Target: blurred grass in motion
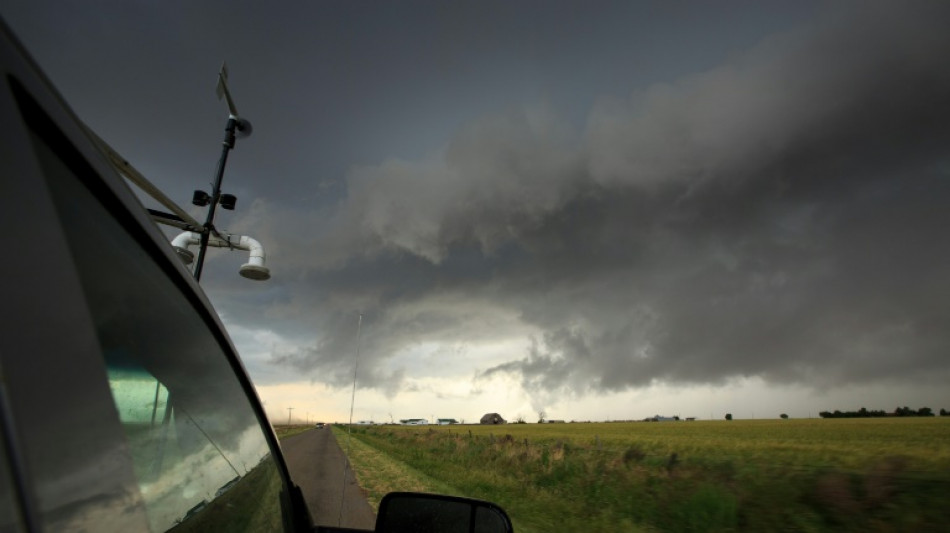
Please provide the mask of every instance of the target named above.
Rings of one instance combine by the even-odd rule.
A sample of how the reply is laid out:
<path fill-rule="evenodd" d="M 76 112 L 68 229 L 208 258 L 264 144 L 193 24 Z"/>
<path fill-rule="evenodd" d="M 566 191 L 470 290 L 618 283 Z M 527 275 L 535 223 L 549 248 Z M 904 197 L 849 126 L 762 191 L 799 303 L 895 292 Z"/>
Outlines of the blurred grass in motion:
<path fill-rule="evenodd" d="M 884 419 L 831 419 L 549 424 L 513 424 L 497 426 L 354 426 L 351 459 L 361 483 L 390 464 L 399 472 L 414 472 L 427 482 L 400 481 L 401 474 L 379 474 L 388 481 L 381 490 L 418 490 L 441 492 L 494 501 L 507 510 L 518 531 L 868 531 L 936 531 L 945 529 L 945 503 L 950 497 L 950 418 L 892 418 Z"/>
<path fill-rule="evenodd" d="M 315 426 L 308 424 L 304 425 L 276 425 L 272 426 L 279 440 L 296 435 L 315 428 Z"/>
<path fill-rule="evenodd" d="M 459 495 L 459 491 L 446 483 L 438 481 L 356 438 L 349 439 L 346 428 L 333 426 L 332 429 L 339 445 L 347 456 L 356 473 L 358 484 L 364 492 L 375 513 L 378 511 L 379 502 L 385 494 L 396 491 L 424 492 Z"/>

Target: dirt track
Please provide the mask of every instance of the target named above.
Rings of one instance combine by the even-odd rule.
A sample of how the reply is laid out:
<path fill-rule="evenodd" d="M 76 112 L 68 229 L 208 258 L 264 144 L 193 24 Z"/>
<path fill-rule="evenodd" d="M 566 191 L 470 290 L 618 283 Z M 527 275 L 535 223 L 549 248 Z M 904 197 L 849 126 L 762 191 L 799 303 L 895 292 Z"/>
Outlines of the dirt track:
<path fill-rule="evenodd" d="M 343 470 L 345 457 L 329 427 L 322 429 L 315 429 L 281 440 L 281 447 L 294 481 L 300 486 L 308 506 L 315 525 L 319 525 L 366 529 L 373 530 L 375 523 L 375 514 L 356 483 L 352 471 L 348 467 L 346 478 L 344 483 Z M 338 522 L 341 515 L 341 495 L 343 496 L 342 521 Z"/>

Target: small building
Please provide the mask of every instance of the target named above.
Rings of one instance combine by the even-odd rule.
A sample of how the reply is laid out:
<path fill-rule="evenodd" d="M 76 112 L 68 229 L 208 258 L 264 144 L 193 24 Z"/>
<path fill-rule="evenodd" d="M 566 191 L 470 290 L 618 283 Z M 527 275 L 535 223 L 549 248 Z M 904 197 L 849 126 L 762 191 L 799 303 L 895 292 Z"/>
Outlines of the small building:
<path fill-rule="evenodd" d="M 459 424 L 459 423 L 456 419 L 452 418 L 440 418 L 438 419 L 437 420 L 437 424 L 440 425 L 450 425 Z"/>
<path fill-rule="evenodd" d="M 488 425 L 507 424 L 506 420 L 496 413 L 486 413 L 480 420 L 480 424 Z"/>
<path fill-rule="evenodd" d="M 429 423 L 427 419 L 421 418 L 415 418 L 411 419 L 401 419 L 399 424 L 406 425 L 428 425 Z"/>

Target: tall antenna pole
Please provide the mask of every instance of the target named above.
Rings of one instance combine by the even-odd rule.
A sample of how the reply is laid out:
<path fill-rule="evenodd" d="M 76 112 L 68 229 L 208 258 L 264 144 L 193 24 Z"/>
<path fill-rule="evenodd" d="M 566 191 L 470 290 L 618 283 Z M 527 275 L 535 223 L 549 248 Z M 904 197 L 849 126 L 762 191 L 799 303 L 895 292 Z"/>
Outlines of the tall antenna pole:
<path fill-rule="evenodd" d="M 351 445 L 352 422 L 356 388 L 360 348 L 360 340 L 362 317 L 360 312 L 358 322 L 358 326 L 356 338 L 356 355 L 354 363 L 354 370 L 353 387 L 351 397 L 351 403 L 349 419 L 349 423 L 347 427 L 347 449 L 344 455 L 343 474 L 343 484 L 341 492 L 341 497 L 340 508 L 338 516 L 338 526 L 342 527 L 342 517 L 344 508 L 348 458 L 350 453 Z"/>
<path fill-rule="evenodd" d="M 292 424 L 291 423 L 291 418 L 292 410 L 294 410 L 294 408 L 293 407 L 289 407 L 288 410 L 288 425 Z"/>
<path fill-rule="evenodd" d="M 351 405 L 349 419 L 349 424 L 352 425 L 353 411 L 355 403 L 355 396 L 357 381 L 357 377 L 359 358 L 359 345 L 361 329 L 362 315 L 360 312 L 358 322 L 358 327 L 356 339 L 356 357 L 354 363 L 354 374 L 351 398 Z"/>
<path fill-rule="evenodd" d="M 200 245 L 194 269 L 194 277 L 199 282 L 202 271 L 204 259 L 208 245 L 210 235 L 214 228 L 213 222 L 217 205 L 220 200 L 223 175 L 229 152 L 234 147 L 235 139 L 235 132 L 237 125 L 237 120 L 235 116 L 230 116 L 227 122 L 223 144 L 222 153 L 219 160 L 213 185 L 211 200 L 206 219 L 201 232 Z"/>
<path fill-rule="evenodd" d="M 213 223 L 217 205 L 221 200 L 221 185 L 229 152 L 234 148 L 236 135 L 243 137 L 250 136 L 252 129 L 251 124 L 246 120 L 239 117 L 238 112 L 229 91 L 227 84 L 227 64 L 222 64 L 218 77 L 218 82 L 216 90 L 219 100 L 224 97 L 228 106 L 229 116 L 226 125 L 222 151 L 218 164 L 213 185 L 211 198 L 201 191 L 202 202 L 195 205 L 205 205 L 205 202 L 210 201 L 207 216 L 202 228 L 198 253 L 193 273 L 196 280 L 200 281 L 205 256 L 211 233 L 216 231 Z M 234 199 L 232 195 L 230 204 L 224 205 L 226 209 L 234 209 Z M 200 191 L 196 191 L 197 196 Z"/>

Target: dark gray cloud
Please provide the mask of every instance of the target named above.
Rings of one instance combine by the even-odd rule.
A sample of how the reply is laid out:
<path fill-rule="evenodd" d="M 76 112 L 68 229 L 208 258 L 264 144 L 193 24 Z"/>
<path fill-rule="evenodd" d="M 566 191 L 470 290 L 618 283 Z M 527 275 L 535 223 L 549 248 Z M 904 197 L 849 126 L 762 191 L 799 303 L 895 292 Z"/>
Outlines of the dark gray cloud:
<path fill-rule="evenodd" d="M 226 186 L 240 197 L 237 212 L 221 214 L 218 225 L 263 241 L 274 279 L 253 289 L 233 274 L 245 257 L 211 255 L 202 283 L 230 325 L 274 333 L 265 357 L 248 361 L 257 381 L 305 378 L 342 386 L 352 379 L 357 315 L 364 314 L 359 382 L 393 394 L 421 385 L 410 378 L 437 375 L 516 376 L 530 392 L 582 394 L 640 387 L 653 383 L 722 384 L 741 376 L 822 388 L 847 384 L 940 382 L 948 377 L 950 274 L 945 232 L 950 194 L 950 36 L 945 2 L 812 4 L 806 2 L 733 2 L 706 4 L 618 2 L 592 9 L 570 2 L 398 3 L 372 7 L 350 2 L 321 2 L 282 8 L 238 2 L 221 5 L 103 3 L 95 10 L 81 3 L 5 2 L 2 12 L 81 116 L 174 198 L 186 198 L 212 176 L 224 116 L 211 91 L 217 66 L 228 58 L 237 105 L 255 124 L 255 137 L 240 142 L 229 163 Z M 432 348 L 429 358 L 406 361 L 404 353 Z M 473 357 L 490 344 L 491 356 Z"/>
<path fill-rule="evenodd" d="M 363 309 L 368 323 L 362 381 L 396 391 L 401 375 L 386 366 L 393 353 L 424 342 L 475 344 L 506 336 L 531 336 L 531 349 L 481 371 L 481 375 L 516 374 L 528 390 L 585 393 L 667 383 L 724 383 L 735 376 L 759 376 L 771 382 L 827 388 L 835 385 L 945 379 L 948 373 L 950 273 L 945 228 L 950 227 L 950 99 L 948 9 L 940 3 L 839 6 L 815 22 L 768 38 L 718 67 L 645 89 L 627 98 L 601 99 L 580 130 L 549 104 L 513 108 L 469 123 L 443 149 L 417 161 L 395 160 L 352 169 L 346 180 L 348 195 L 311 235 L 300 236 L 292 269 L 298 300 L 273 307 L 276 314 L 311 310 L 318 344 L 274 359 L 331 382 L 345 383 L 353 367 L 340 356 L 351 353 L 354 311 Z M 262 206 L 270 221 L 295 216 Z"/>

